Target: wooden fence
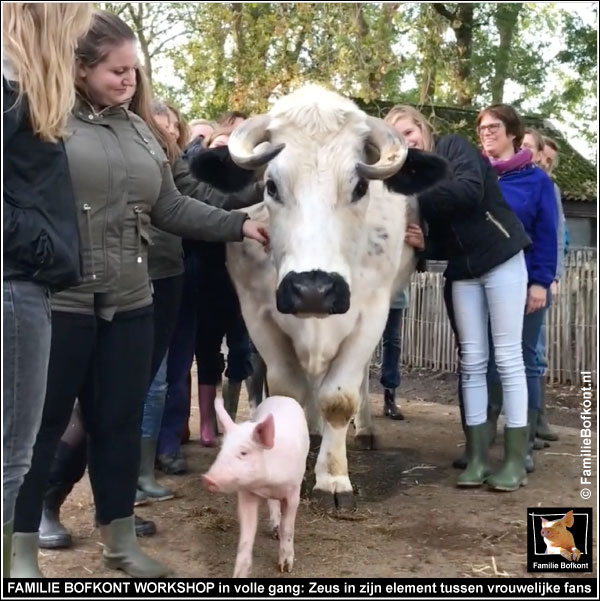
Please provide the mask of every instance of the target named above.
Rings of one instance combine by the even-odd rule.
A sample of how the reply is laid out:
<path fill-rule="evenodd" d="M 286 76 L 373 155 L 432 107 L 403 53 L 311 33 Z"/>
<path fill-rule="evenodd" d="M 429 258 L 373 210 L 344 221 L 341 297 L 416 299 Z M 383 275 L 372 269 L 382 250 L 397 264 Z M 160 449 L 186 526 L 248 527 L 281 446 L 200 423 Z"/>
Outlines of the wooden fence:
<path fill-rule="evenodd" d="M 596 360 L 597 354 L 597 260 L 596 249 L 577 249 L 569 252 L 566 258 L 565 273 L 560 284 L 558 298 L 547 313 L 547 349 L 548 367 L 547 376 L 549 382 L 578 385 L 582 383 L 581 371 L 591 371 L 593 384 L 597 382 Z M 457 371 L 458 361 L 454 338 L 445 309 L 443 294 L 444 279 L 442 273 L 442 265 L 425 273 L 415 273 L 410 281 L 409 294 L 409 307 L 405 312 L 401 330 L 402 349 L 400 363 L 404 366 L 412 368 L 428 368 L 435 371 Z M 374 358 L 374 363 L 380 363 L 381 349 L 379 345 Z"/>

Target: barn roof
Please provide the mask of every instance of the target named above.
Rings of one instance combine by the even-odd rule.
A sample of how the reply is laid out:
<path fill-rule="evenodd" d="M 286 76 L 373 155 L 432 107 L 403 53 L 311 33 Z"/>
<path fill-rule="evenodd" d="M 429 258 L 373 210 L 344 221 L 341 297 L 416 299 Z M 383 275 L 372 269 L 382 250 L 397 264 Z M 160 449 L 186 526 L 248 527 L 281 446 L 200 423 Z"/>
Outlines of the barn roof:
<path fill-rule="evenodd" d="M 543 134 L 552 138 L 557 142 L 560 148 L 559 154 L 560 158 L 558 166 L 553 173 L 553 177 L 560 188 L 562 193 L 563 200 L 592 203 L 597 201 L 597 167 L 576 151 L 568 142 L 561 132 L 554 127 L 552 123 L 540 116 L 532 115 L 522 115 L 526 126 L 534 128 Z M 473 109 L 427 105 L 419 108 L 429 119 L 439 134 L 457 133 L 469 139 L 475 144 L 479 144 L 476 133 L 475 124 L 478 111 Z M 368 104 L 356 99 L 357 104 L 368 113 L 375 116 L 383 117 L 395 103 L 390 101 L 378 101 Z"/>

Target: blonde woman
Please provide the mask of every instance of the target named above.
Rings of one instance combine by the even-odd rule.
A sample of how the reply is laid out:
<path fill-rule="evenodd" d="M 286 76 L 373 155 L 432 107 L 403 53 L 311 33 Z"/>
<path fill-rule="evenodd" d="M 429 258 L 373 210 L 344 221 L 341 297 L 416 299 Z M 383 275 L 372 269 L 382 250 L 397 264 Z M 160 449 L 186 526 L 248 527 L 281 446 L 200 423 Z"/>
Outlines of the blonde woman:
<path fill-rule="evenodd" d="M 75 100 L 73 85 L 74 53 L 77 40 L 89 27 L 92 11 L 92 3 L 5 3 L 2 8 L 3 134 L 4 168 L 3 219 L 3 308 L 4 374 L 3 393 L 3 576 L 9 577 L 13 518 L 16 496 L 30 465 L 32 449 L 42 416 L 51 339 L 50 293 L 78 282 L 81 278 L 79 239 L 72 188 L 64 146 L 62 142 L 68 115 Z M 37 546 L 37 534 L 14 537 L 13 546 Z"/>
<path fill-rule="evenodd" d="M 168 567 L 144 554 L 135 539 L 133 510 L 140 464 L 140 431 L 143 403 L 150 382 L 154 332 L 153 319 L 153 299 L 148 266 L 149 227 L 152 222 L 159 228 L 187 238 L 217 240 L 240 240 L 246 235 L 266 245 L 269 236 L 262 224 L 251 221 L 245 213 L 223 211 L 181 194 L 175 186 L 169 157 L 179 153 L 152 118 L 148 84 L 138 62 L 136 34 L 117 15 L 97 10 L 88 33 L 77 44 L 77 101 L 69 119 L 69 135 L 66 145 L 82 244 L 84 282 L 52 297 L 53 326 L 44 411 L 34 447 L 31 465 L 19 492 L 15 509 L 14 532 L 37 536 L 46 485 L 57 445 L 70 419 L 75 400 L 79 401 L 88 438 L 88 467 L 106 565 L 138 577 L 159 577 L 170 573 Z M 13 577 L 41 577 L 36 554 L 13 556 Z"/>
<path fill-rule="evenodd" d="M 419 195 L 419 210 L 429 226 L 426 248 L 427 257 L 449 261 L 445 272 L 447 308 L 458 340 L 461 358 L 461 380 L 467 455 L 466 470 L 459 476 L 457 484 L 464 487 L 481 486 L 484 482 L 498 490 L 513 491 L 526 483 L 524 461 L 527 444 L 527 387 L 521 347 L 521 339 L 527 282 L 527 274 L 523 250 L 531 243 L 521 223 L 504 200 L 495 174 L 490 164 L 474 146 L 459 135 L 433 136 L 431 127 L 423 115 L 411 107 L 396 106 L 386 119 L 406 140 L 409 147 L 435 152 L 449 162 L 451 176 L 435 187 Z M 487 414 L 488 399 L 486 376 L 489 353 L 487 322 L 491 322 L 491 336 L 503 389 L 503 398 L 507 421 L 505 440 L 505 460 L 499 471 L 491 475 L 487 461 L 488 433 Z"/>

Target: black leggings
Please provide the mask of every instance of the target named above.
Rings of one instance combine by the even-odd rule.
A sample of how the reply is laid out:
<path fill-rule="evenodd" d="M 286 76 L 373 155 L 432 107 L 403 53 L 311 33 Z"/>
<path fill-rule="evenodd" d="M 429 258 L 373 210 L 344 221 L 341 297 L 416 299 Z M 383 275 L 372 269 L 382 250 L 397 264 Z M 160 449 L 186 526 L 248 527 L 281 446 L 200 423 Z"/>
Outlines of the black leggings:
<path fill-rule="evenodd" d="M 168 278 L 153 280 L 154 322 L 154 340 L 151 364 L 150 383 L 153 379 L 167 351 L 174 330 L 181 298 L 183 275 Z M 68 426 L 60 440 L 51 469 L 49 480 L 51 486 L 56 484 L 72 486 L 83 478 L 87 464 L 87 453 L 86 434 L 80 406 L 76 403 Z"/>
<path fill-rule="evenodd" d="M 69 422 L 75 400 L 79 399 L 85 429 L 88 435 L 89 472 L 96 508 L 97 521 L 102 525 L 132 515 L 139 468 L 141 414 L 150 376 L 153 341 L 153 309 L 149 306 L 142 309 L 116 314 L 111 322 L 93 316 L 56 312 L 52 316 L 52 338 L 47 387 L 42 423 L 34 447 L 31 467 L 20 490 L 16 505 L 14 532 L 34 533 L 38 531 L 43 501 L 57 445 Z"/>

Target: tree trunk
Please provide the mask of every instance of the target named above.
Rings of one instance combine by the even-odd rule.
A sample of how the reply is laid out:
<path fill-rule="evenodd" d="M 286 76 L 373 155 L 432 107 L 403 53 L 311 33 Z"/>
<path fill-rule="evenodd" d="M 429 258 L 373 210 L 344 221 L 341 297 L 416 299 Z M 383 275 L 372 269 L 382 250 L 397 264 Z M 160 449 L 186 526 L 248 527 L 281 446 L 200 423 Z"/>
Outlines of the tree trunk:
<path fill-rule="evenodd" d="M 474 11 L 477 5 L 475 4 L 457 4 L 453 13 L 443 4 L 432 4 L 433 9 L 449 21 L 450 26 L 453 30 L 456 38 L 457 62 L 456 70 L 457 80 L 457 102 L 460 107 L 470 106 L 472 103 L 473 92 L 470 80 L 472 52 L 474 19 Z"/>
<path fill-rule="evenodd" d="M 523 3 L 498 3 L 494 16 L 495 23 L 499 34 L 500 41 L 494 67 L 494 72 L 491 84 L 492 98 L 492 104 L 498 104 L 503 102 L 504 89 L 510 65 L 510 50 L 512 45 L 512 41 L 517 30 L 517 22 L 519 14 L 523 6 Z"/>
<path fill-rule="evenodd" d="M 473 36 L 473 18 L 475 5 L 471 4 L 461 4 L 458 9 L 458 21 L 453 28 L 455 32 L 457 43 L 457 50 L 458 64 L 457 68 L 458 82 L 459 86 L 457 96 L 459 106 L 463 107 L 472 105 L 472 92 L 470 79 L 471 71 L 472 48 Z"/>

